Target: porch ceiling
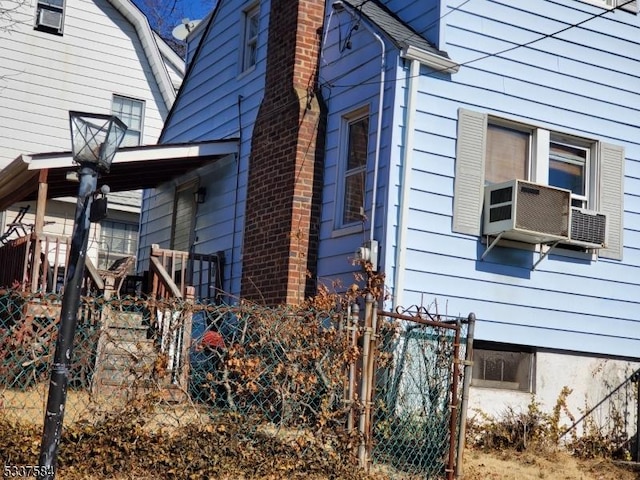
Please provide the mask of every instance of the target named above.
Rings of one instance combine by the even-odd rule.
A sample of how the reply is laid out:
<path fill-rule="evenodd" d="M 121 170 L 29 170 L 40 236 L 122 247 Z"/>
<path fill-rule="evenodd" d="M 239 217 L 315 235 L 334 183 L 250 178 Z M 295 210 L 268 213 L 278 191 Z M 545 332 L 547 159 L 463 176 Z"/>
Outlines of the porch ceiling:
<path fill-rule="evenodd" d="M 113 192 L 152 188 L 190 171 L 234 153 L 238 151 L 238 139 L 194 143 L 122 148 L 116 154 L 109 173 L 101 175 L 98 185 L 107 184 Z M 78 191 L 78 183 L 66 179 L 68 173 L 77 171 L 78 167 L 74 163 L 70 152 L 23 155 L 17 158 L 0 172 L 0 211 L 5 209 L 18 202 L 36 200 L 40 173 L 47 172 L 48 198 L 75 197 Z"/>

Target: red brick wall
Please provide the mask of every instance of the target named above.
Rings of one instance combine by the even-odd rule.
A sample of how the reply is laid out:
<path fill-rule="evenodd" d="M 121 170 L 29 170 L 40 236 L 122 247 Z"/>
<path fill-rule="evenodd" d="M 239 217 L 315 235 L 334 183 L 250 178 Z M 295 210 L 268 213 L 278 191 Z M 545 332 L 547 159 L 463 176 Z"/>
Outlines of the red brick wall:
<path fill-rule="evenodd" d="M 318 62 L 325 2 L 317 0 L 272 0 L 268 41 L 265 94 L 254 127 L 249 167 L 243 257 L 242 297 L 272 305 L 284 303 L 296 304 L 313 292 L 317 252 L 325 114 L 316 91 Z"/>

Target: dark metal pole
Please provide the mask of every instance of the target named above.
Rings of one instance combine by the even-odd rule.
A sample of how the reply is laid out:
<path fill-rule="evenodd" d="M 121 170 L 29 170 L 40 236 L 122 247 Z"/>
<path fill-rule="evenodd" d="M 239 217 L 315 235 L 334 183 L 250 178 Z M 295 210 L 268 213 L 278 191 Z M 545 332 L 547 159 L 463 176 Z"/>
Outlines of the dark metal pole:
<path fill-rule="evenodd" d="M 57 452 L 61 436 L 69 376 L 80 298 L 90 228 L 89 213 L 97 183 L 98 172 L 96 166 L 89 164 L 83 164 L 79 173 L 80 183 L 75 216 L 75 220 L 66 275 L 65 290 L 63 294 L 59 328 L 53 362 L 51 366 L 50 382 L 39 461 L 40 470 L 39 478 L 43 480 L 54 480 L 57 461 Z"/>

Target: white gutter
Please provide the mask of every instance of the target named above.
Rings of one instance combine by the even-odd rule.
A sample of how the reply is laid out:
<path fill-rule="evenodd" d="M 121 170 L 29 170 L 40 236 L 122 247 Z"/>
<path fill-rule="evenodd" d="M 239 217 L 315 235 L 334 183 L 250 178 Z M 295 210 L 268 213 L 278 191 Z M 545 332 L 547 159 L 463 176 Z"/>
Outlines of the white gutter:
<path fill-rule="evenodd" d="M 238 153 L 238 140 L 224 140 L 222 141 L 196 142 L 195 143 L 156 145 L 133 147 L 127 147 L 117 150 L 112 164 L 142 162 L 152 160 L 163 160 L 175 158 L 189 158 L 214 155 L 220 156 Z M 48 168 L 61 168 L 72 167 L 76 165 L 70 152 L 56 152 L 48 154 L 23 155 L 9 165 L 26 170 L 38 170 Z M 27 164 L 26 168 L 19 166 L 23 163 Z"/>
<path fill-rule="evenodd" d="M 405 237 L 408 229 L 407 224 L 409 205 L 410 187 L 409 182 L 412 169 L 415 118 L 414 111 L 418 89 L 418 79 L 421 62 L 414 58 L 410 64 L 408 75 L 408 96 L 407 100 L 402 161 L 402 176 L 400 182 L 399 203 L 398 207 L 399 213 L 398 224 L 396 235 L 395 268 L 393 291 L 393 311 L 397 307 L 402 305 L 404 285 L 406 252 L 405 243 Z"/>
<path fill-rule="evenodd" d="M 377 117 L 376 146 L 374 154 L 373 188 L 372 193 L 370 223 L 370 242 L 374 241 L 375 220 L 378 183 L 378 174 L 379 160 L 382 138 L 382 122 L 384 99 L 386 56 L 386 51 L 384 42 L 379 35 L 375 32 L 365 23 L 364 26 L 379 42 L 381 47 L 381 64 L 379 97 Z"/>
<path fill-rule="evenodd" d="M 458 72 L 460 65 L 457 63 L 444 57 L 437 55 L 414 46 L 407 46 L 402 49 L 401 54 L 402 57 L 412 61 L 415 60 L 426 66 L 433 68 L 434 70 L 446 73 L 454 73 Z"/>
<path fill-rule="evenodd" d="M 143 49 L 149 61 L 151 69 L 158 84 L 159 88 L 168 110 L 170 110 L 176 97 L 176 93 L 165 64 L 160 53 L 160 51 L 152 30 L 145 15 L 129 0 L 109 0 L 112 5 L 133 25 L 140 40 Z"/>

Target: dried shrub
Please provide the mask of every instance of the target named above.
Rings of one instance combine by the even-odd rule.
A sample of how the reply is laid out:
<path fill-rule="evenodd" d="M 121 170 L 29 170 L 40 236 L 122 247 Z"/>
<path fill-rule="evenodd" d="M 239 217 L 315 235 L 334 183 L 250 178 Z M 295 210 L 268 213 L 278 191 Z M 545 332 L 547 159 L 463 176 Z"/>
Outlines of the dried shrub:
<path fill-rule="evenodd" d="M 565 386 L 560 393 L 551 414 L 541 411 L 540 404 L 533 395 L 525 412 L 517 412 L 509 407 L 498 419 L 478 410 L 477 415 L 469 420 L 467 427 L 467 444 L 472 447 L 492 451 L 510 449 L 521 451 L 528 449 L 550 451 L 557 448 L 561 431 L 560 422 L 560 415 L 562 411 L 570 415 L 566 407 L 566 399 L 572 391 Z"/>

